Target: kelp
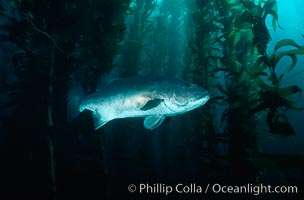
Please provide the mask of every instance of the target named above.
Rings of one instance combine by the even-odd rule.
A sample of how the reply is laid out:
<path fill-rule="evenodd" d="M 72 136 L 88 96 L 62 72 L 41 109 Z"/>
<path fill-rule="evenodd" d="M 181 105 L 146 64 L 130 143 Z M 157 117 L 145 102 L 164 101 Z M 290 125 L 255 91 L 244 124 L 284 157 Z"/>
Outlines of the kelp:
<path fill-rule="evenodd" d="M 249 111 L 248 116 L 250 116 L 260 111 L 269 109 L 266 120 L 270 131 L 272 133 L 283 135 L 294 135 L 295 133 L 291 126 L 287 116 L 285 110 L 302 110 L 303 108 L 297 106 L 294 99 L 291 98 L 292 95 L 299 94 L 301 95 L 301 90 L 298 85 L 284 86 L 280 83 L 284 80 L 284 75 L 291 71 L 296 66 L 297 62 L 297 55 L 304 55 L 304 48 L 292 40 L 288 39 L 284 39 L 277 42 L 275 46 L 274 50 L 272 54 L 268 56 L 262 56 L 255 64 L 253 72 L 252 77 L 254 77 L 255 83 L 262 89 L 259 93 L 260 97 L 256 106 L 256 107 Z M 286 56 L 291 59 L 291 65 L 285 67 L 286 71 L 279 75 L 276 71 L 277 66 L 278 66 L 281 59 Z M 278 50 L 283 47 L 294 47 L 295 49 L 280 51 Z M 261 74 L 267 69 L 269 69 L 269 74 Z M 279 112 L 279 108 L 284 110 L 284 112 L 280 111 Z M 266 82 L 267 79 L 269 83 Z"/>
<path fill-rule="evenodd" d="M 124 77 L 136 75 L 140 69 L 142 63 L 140 63 L 140 55 L 142 51 L 147 52 L 147 55 L 151 56 L 146 47 L 147 38 L 149 38 L 152 31 L 153 31 L 156 20 L 153 20 L 152 14 L 156 11 L 157 7 L 157 1 L 153 0 L 149 0 L 145 1 L 141 0 L 134 0 L 131 7 L 129 9 L 128 15 L 126 19 L 126 24 L 127 28 L 121 50 L 122 59 L 121 66 L 121 72 L 120 76 Z"/>
<path fill-rule="evenodd" d="M 234 154 L 238 157 L 246 157 L 248 152 L 254 152 L 258 151 L 256 142 L 259 137 L 259 132 L 257 128 L 257 123 L 255 118 L 263 111 L 268 112 L 265 121 L 269 128 L 269 132 L 282 135 L 293 135 L 294 133 L 285 112 L 291 109 L 300 110 L 301 108 L 296 105 L 292 98 L 294 94 L 300 94 L 301 90 L 297 85 L 287 86 L 282 86 L 280 83 L 288 72 L 295 68 L 297 61 L 297 56 L 303 54 L 302 47 L 289 39 L 285 39 L 276 43 L 273 54 L 267 55 L 267 45 L 271 39 L 265 21 L 267 16 L 273 16 L 272 27 L 275 30 L 278 25 L 277 2 L 272 0 L 266 1 L 260 1 L 256 3 L 252 1 L 239 0 L 229 1 L 221 0 L 219 1 L 207 1 L 193 15 L 192 19 L 196 25 L 194 31 L 188 30 L 191 35 L 187 36 L 192 39 L 189 43 L 190 50 L 188 56 L 189 64 L 185 71 L 185 77 L 189 77 L 208 88 L 215 89 L 210 85 L 215 85 L 217 90 L 218 96 L 213 96 L 210 100 L 210 106 L 216 110 L 216 105 L 226 105 L 227 107 L 222 114 L 221 119 L 222 123 L 226 122 L 225 133 L 220 135 L 226 135 L 230 137 L 229 141 L 230 145 L 230 153 Z M 278 74 L 275 68 L 283 57 L 289 57 L 291 60 L 290 66 L 286 66 L 286 72 L 282 74 Z M 280 50 L 287 47 L 293 47 L 294 49 L 283 51 Z M 196 5 L 201 5 L 198 1 Z"/>
<path fill-rule="evenodd" d="M 214 108 L 212 115 L 219 116 L 220 128 L 214 136 L 204 135 L 202 139 L 206 143 L 223 144 L 229 146 L 228 153 L 224 152 L 224 156 L 217 157 L 220 166 L 224 162 L 238 166 L 232 176 L 235 182 L 263 182 L 268 177 L 274 176 L 274 172 L 282 170 L 290 172 L 295 169 L 303 171 L 302 157 L 293 154 L 289 156 L 263 153 L 258 144 L 263 138 L 263 134 L 273 134 L 287 138 L 296 134 L 288 115 L 291 110 L 300 111 L 304 109 L 297 104 L 302 94 L 301 88 L 296 84 L 287 84 L 285 83 L 304 71 L 294 72 L 298 62 L 298 57 L 303 55 L 303 46 L 290 39 L 282 39 L 275 44 L 273 52 L 267 53 L 267 46 L 271 38 L 265 23 L 266 16 L 270 14 L 273 18 L 272 28 L 275 30 L 277 26 L 281 28 L 278 24 L 277 6 L 275 1 L 262 1 L 256 4 L 251 1 L 215 1 L 218 16 L 212 19 L 219 29 L 209 29 L 216 37 L 214 44 L 205 46 L 206 50 L 197 48 L 195 52 L 204 51 L 199 55 L 208 55 L 210 63 L 205 65 L 204 72 L 208 72 L 209 78 L 217 81 L 210 86 L 216 89 L 213 96 L 208 103 Z M 260 131 L 261 120 L 263 120 L 269 132 Z M 240 171 L 244 172 L 246 176 L 239 176 Z M 283 180 L 292 183 L 296 180 Z M 286 58 L 283 65 L 282 60 Z M 193 72 L 199 74 L 198 70 Z"/>
<path fill-rule="evenodd" d="M 222 122 L 226 121 L 227 125 L 225 129 L 225 135 L 229 135 L 230 153 L 238 158 L 246 157 L 249 147 L 250 151 L 256 151 L 257 131 L 253 128 L 257 122 L 252 118 L 246 118 L 246 112 L 252 107 L 249 103 L 257 98 L 256 88 L 251 79 L 249 72 L 258 56 L 266 53 L 266 45 L 270 38 L 263 18 L 262 11 L 265 6 L 257 5 L 250 1 L 218 1 L 216 8 L 219 16 L 216 21 L 221 25 L 219 30 L 221 33 L 216 41 L 218 46 L 222 49 L 218 60 L 220 64 L 214 67 L 210 72 L 214 75 L 220 73 L 224 75 L 216 85 L 221 96 L 225 95 L 220 99 L 228 105 L 221 117 Z"/>
<path fill-rule="evenodd" d="M 209 1 L 187 1 L 188 10 L 193 12 L 189 12 L 187 18 L 187 35 L 188 41 L 186 53 L 186 67 L 183 72 L 184 79 L 191 81 L 200 85 L 207 89 L 212 95 L 215 91 L 213 85 L 217 77 L 209 75 L 216 73 L 216 68 L 220 51 L 221 50 L 212 45 L 216 42 L 217 37 L 215 35 L 221 28 L 213 22 L 218 18 L 214 14 L 213 0 Z M 217 149 L 215 137 L 216 131 L 215 132 L 214 116 L 215 108 L 214 103 L 218 102 L 221 97 L 212 97 L 204 108 L 204 112 L 196 113 L 195 119 L 191 125 L 189 125 L 188 130 L 196 131 L 199 130 L 200 137 L 204 138 L 208 138 L 208 140 L 203 140 L 203 144 L 201 148 L 203 152 L 208 152 L 208 160 L 210 161 L 217 155 Z"/>
<path fill-rule="evenodd" d="M 286 169 L 294 167 L 301 168 L 301 156 L 292 166 L 284 165 L 284 156 L 264 155 L 258 144 L 262 137 L 260 127 L 260 120 L 264 120 L 270 134 L 275 134 L 281 136 L 292 136 L 296 134 L 288 117 L 288 111 L 293 110 L 303 110 L 297 104 L 297 97 L 301 97 L 302 91 L 298 85 L 285 85 L 284 82 L 303 72 L 291 75 L 297 64 L 298 56 L 303 55 L 303 46 L 290 39 L 283 39 L 277 42 L 272 53 L 267 53 L 267 46 L 271 38 L 265 22 L 267 16 L 273 17 L 272 29 L 281 28 L 278 24 L 277 4 L 274 0 L 254 2 L 250 0 L 220 0 L 212 2 L 214 15 L 210 19 L 205 9 L 202 15 L 196 15 L 200 18 L 199 24 L 206 24 L 206 29 L 198 25 L 201 31 L 201 38 L 193 45 L 191 70 L 185 72 L 193 73 L 195 77 L 206 82 L 212 93 L 212 97 L 209 101 L 209 108 L 212 108 L 210 117 L 219 115 L 220 129 L 203 135 L 202 140 L 208 144 L 223 144 L 228 145 L 228 153 L 224 152 L 224 157 L 218 158 L 236 166 L 246 173 L 246 177 L 237 178 L 238 182 L 259 181 L 266 176 L 263 172 L 268 170 Z M 281 60 L 287 58 L 291 61 L 286 65 L 283 72 L 278 71 L 278 66 L 282 67 Z M 200 122 L 203 130 L 208 130 L 205 122 Z M 216 150 L 210 150 L 210 155 L 218 155 Z M 209 77 L 199 76 L 200 73 L 207 73 Z M 208 37 L 208 31 L 211 32 L 212 37 Z M 209 8 L 207 3 L 205 8 Z M 205 38 L 209 38 L 206 43 Z"/>
<path fill-rule="evenodd" d="M 4 17 L 4 22 L 0 28 L 0 41 L 16 46 L 14 54 L 11 58 L 11 63 L 16 80 L 0 85 L 0 91 L 7 95 L 9 102 L 1 102 L 3 108 L 9 106 L 14 108 L 13 115 L 6 120 L 6 124 L 10 145 L 9 150 L 25 156 L 21 159 L 38 161 L 42 163 L 43 167 L 35 165 L 20 170 L 25 172 L 25 177 L 34 177 L 36 173 L 41 173 L 46 180 L 47 184 L 41 184 L 45 187 L 50 186 L 49 190 L 55 199 L 57 195 L 57 185 L 56 173 L 60 173 L 56 167 L 62 160 L 57 160 L 58 152 L 57 146 L 56 136 L 62 134 L 66 134 L 64 127 L 68 126 L 66 120 L 67 108 L 67 94 L 70 80 L 75 80 L 79 81 L 87 93 L 95 91 L 96 86 L 101 74 L 109 71 L 112 67 L 112 61 L 119 49 L 124 32 L 124 17 L 130 2 L 129 0 L 99 1 L 60 1 L 38 0 L 21 1 L 3 1 L 0 5 L 0 17 Z M 99 164 L 100 170 L 103 170 L 102 162 L 96 159 Z M 31 185 L 33 189 L 39 186 L 35 183 Z M 21 162 L 20 168 L 24 167 Z M 22 145 L 18 144 L 22 140 Z"/>
<path fill-rule="evenodd" d="M 179 70 L 180 61 L 180 57 L 175 55 L 181 54 L 182 49 L 184 46 L 179 44 L 184 41 L 177 41 L 182 39 L 180 35 L 182 31 L 183 17 L 184 10 L 182 1 L 178 1 L 166 0 L 162 1 L 150 0 L 146 1 L 140 0 L 134 0 L 130 7 L 128 15 L 125 20 L 127 28 L 122 45 L 117 64 L 120 66 L 120 77 L 132 76 L 142 72 L 146 74 L 176 76 Z"/>
<path fill-rule="evenodd" d="M 217 73 L 224 73 L 225 86 L 219 83 L 217 85 L 218 91 L 227 97 L 220 98 L 228 103 L 229 108 L 225 110 L 222 116 L 222 121 L 226 120 L 236 112 L 238 113 L 238 119 L 241 124 L 245 124 L 255 115 L 262 111 L 269 111 L 265 120 L 271 133 L 283 135 L 294 135 L 295 133 L 290 124 L 286 115 L 286 110 L 301 110 L 302 108 L 297 106 L 292 96 L 296 94 L 301 94 L 301 90 L 298 85 L 284 86 L 281 84 L 285 76 L 289 71 L 293 70 L 297 63 L 297 55 L 303 55 L 303 47 L 290 39 L 284 39 L 276 43 L 273 53 L 269 55 L 266 54 L 266 48 L 270 38 L 265 22 L 267 15 L 272 15 L 273 19 L 273 29 L 276 29 L 278 18 L 276 1 L 260 1 L 257 5 L 251 1 L 228 1 L 226 6 L 222 0 L 218 9 L 220 13 L 227 16 L 224 21 L 217 20 L 224 25 L 222 39 L 217 40 L 220 44 L 224 45 L 223 57 L 220 59 L 223 65 L 215 67 L 211 71 L 211 75 L 216 76 Z M 285 67 L 286 71 L 279 75 L 276 69 L 283 57 L 289 57 L 291 61 L 290 66 Z M 226 7 L 240 10 L 234 15 L 228 14 L 227 10 L 222 9 Z M 232 22 L 231 29 L 226 28 L 227 24 L 227 20 Z M 281 51 L 282 48 L 288 48 L 288 50 Z M 249 59 L 244 61 L 244 57 Z M 242 109 L 243 114 L 239 113 Z M 235 119 L 230 122 L 234 123 Z M 229 16 L 231 20 L 228 20 Z"/>

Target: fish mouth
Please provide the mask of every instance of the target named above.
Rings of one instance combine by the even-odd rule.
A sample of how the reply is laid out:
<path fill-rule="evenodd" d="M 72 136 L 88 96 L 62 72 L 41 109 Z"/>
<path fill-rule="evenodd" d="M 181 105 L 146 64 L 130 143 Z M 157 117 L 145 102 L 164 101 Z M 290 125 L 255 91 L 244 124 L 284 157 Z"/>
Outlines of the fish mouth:
<path fill-rule="evenodd" d="M 210 96 L 205 94 L 205 96 L 204 94 L 201 98 L 196 101 L 198 104 L 203 105 L 210 99 Z"/>

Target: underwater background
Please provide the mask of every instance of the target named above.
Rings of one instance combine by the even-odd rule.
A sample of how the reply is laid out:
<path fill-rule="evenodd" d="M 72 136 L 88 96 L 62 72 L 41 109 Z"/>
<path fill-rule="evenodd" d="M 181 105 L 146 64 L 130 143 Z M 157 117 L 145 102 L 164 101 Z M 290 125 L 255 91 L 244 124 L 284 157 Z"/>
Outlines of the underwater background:
<path fill-rule="evenodd" d="M 242 199 L 246 198 L 271 199 L 300 199 L 304 192 L 304 103 L 302 94 L 304 75 L 304 10 L 301 0 L 107 0 L 0 0 L 0 197 L 7 199 L 21 198 L 42 199 L 116 199 L 122 197 L 126 199 L 206 199 Z M 75 96 L 81 93 L 90 94 L 112 79 L 143 75 L 147 76 L 167 76 L 185 80 L 199 85 L 209 91 L 211 98 L 206 105 L 187 113 L 171 117 L 155 130 L 148 130 L 143 127 L 143 118 L 115 119 L 94 131 L 92 113 L 86 109 L 74 118 L 70 117 Z M 297 186 L 297 193 L 262 194 L 258 195 L 248 194 L 206 193 L 174 193 L 167 195 L 160 192 L 128 192 L 131 183 L 138 187 L 140 184 L 174 186 L 178 184 L 204 186 L 211 184 L 237 186 L 246 185 Z"/>

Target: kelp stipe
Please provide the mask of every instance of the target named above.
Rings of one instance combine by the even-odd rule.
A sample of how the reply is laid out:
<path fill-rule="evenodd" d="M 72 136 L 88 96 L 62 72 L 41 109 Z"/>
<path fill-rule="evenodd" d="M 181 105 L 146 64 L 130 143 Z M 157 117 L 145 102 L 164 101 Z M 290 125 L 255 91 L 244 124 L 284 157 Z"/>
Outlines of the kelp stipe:
<path fill-rule="evenodd" d="M 64 198 L 62 191 L 67 192 L 70 186 L 74 191 L 96 191 L 105 197 L 105 187 L 97 188 L 88 181 L 82 183 L 72 178 L 75 174 L 66 171 L 66 160 L 76 156 L 79 163 L 84 164 L 84 169 L 93 166 L 98 169 L 94 176 L 88 172 L 87 177 L 100 177 L 99 185 L 104 185 L 105 181 L 104 173 L 103 158 L 98 138 L 94 141 L 89 139 L 96 136 L 85 133 L 90 132 L 90 128 L 69 129 L 70 123 L 66 123 L 68 82 L 75 79 L 80 82 L 86 93 L 93 92 L 101 75 L 112 68 L 112 60 L 117 51 L 124 32 L 124 24 L 123 19 L 129 5 L 130 1 L 77 1 L 72 3 L 64 1 L 45 1 L 35 0 L 33 1 L 4 1 L 0 5 L 0 16 L 5 18 L 5 24 L 1 24 L 0 40 L 16 46 L 16 51 L 11 61 L 14 68 L 13 74 L 17 76 L 17 81 L 0 89 L 10 96 L 10 106 L 15 107 L 16 113 L 7 122 L 9 139 L 8 152 L 11 152 L 12 159 L 23 160 L 18 165 L 11 163 L 10 172 L 21 175 L 17 180 L 28 180 L 20 189 L 26 190 L 26 194 L 38 194 L 40 190 L 44 192 L 40 198 L 51 199 Z M 62 147 L 61 143 L 74 144 L 69 147 L 75 150 L 74 152 Z M 84 162 L 88 155 L 95 155 L 94 162 Z M 86 150 L 87 156 L 76 154 L 78 148 Z M 90 118 L 83 117 L 84 113 L 76 120 L 90 121 Z M 83 169 L 75 169 L 75 164 L 68 167 L 73 168 L 81 174 Z M 26 162 L 30 160 L 37 164 L 28 166 Z M 75 126 L 82 127 L 81 123 L 71 123 Z M 83 145 L 84 141 L 91 145 Z M 68 135 L 74 131 L 75 135 Z M 70 136 L 71 141 L 65 139 Z M 34 180 L 30 182 L 28 177 Z M 14 192 L 18 189 L 14 188 Z"/>

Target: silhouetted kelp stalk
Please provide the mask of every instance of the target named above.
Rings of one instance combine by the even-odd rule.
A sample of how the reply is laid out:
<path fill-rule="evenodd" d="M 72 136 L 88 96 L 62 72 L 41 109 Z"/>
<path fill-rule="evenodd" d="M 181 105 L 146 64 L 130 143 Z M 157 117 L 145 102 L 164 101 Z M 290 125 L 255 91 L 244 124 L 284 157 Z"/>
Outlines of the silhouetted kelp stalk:
<path fill-rule="evenodd" d="M 140 61 L 140 55 L 143 50 L 148 56 L 152 59 L 151 53 L 147 51 L 147 38 L 149 38 L 151 34 L 153 27 L 156 22 L 151 15 L 156 11 L 157 5 L 157 0 L 133 0 L 129 9 L 128 15 L 126 22 L 128 28 L 125 33 L 125 37 L 122 46 L 122 52 L 121 50 L 122 60 L 121 64 L 122 66 L 121 77 L 125 77 L 132 76 L 136 75 L 140 69 L 144 65 Z"/>
<path fill-rule="evenodd" d="M 214 85 L 215 78 L 210 75 L 211 70 L 215 68 L 217 61 L 216 53 L 213 50 L 211 53 L 210 49 L 215 48 L 214 45 L 216 43 L 217 35 L 221 28 L 216 24 L 214 22 L 217 18 L 212 0 L 206 1 L 194 1 L 186 1 L 188 14 L 186 24 L 186 31 L 188 42 L 185 60 L 186 58 L 186 67 L 183 73 L 185 79 L 196 83 L 208 89 L 208 91 L 214 96 L 215 88 L 211 86 Z M 189 131 L 198 132 L 197 134 L 201 142 L 200 153 L 198 154 L 204 153 L 203 162 L 211 163 L 213 159 L 217 156 L 217 144 L 215 138 L 215 133 L 214 118 L 215 108 L 214 104 L 210 103 L 205 106 L 205 107 L 203 112 L 196 112 L 196 117 L 191 117 L 193 121 L 187 128 Z M 214 98 L 208 101 L 214 102 Z"/>
<path fill-rule="evenodd" d="M 59 47 L 51 36 L 37 27 L 32 20 L 30 16 L 19 10 L 14 1 L 7 3 L 6 6 L 15 11 L 16 16 L 6 16 L 10 21 L 1 28 L 6 33 L 2 35 L 1 39 L 17 45 L 18 49 L 12 59 L 12 63 L 15 69 L 15 75 L 19 78 L 14 84 L 6 86 L 8 87 L 7 92 L 14 91 L 11 95 L 12 105 L 17 107 L 15 117 L 12 121 L 18 124 L 24 124 L 25 128 L 24 130 L 33 135 L 37 134 L 38 132 L 47 131 L 47 127 L 44 127 L 45 123 L 41 120 L 45 119 L 49 128 L 52 128 L 53 124 L 52 114 L 53 110 L 53 105 L 49 104 L 53 95 L 52 90 L 52 84 L 47 83 L 53 75 L 53 70 L 54 60 L 36 51 L 32 43 L 34 41 L 33 37 L 45 36 L 41 40 L 43 44 L 48 44 L 48 42 L 44 40 L 45 38 L 53 43 L 53 47 L 59 49 Z M 49 156 L 50 164 L 51 189 L 55 199 L 56 187 L 55 171 L 54 167 L 53 146 L 50 136 L 46 139 L 49 145 L 49 154 L 44 156 Z M 41 93 L 40 91 L 47 87 L 48 84 L 49 94 L 45 91 Z M 30 123 L 34 123 L 36 127 L 30 127 Z M 43 111 L 34 114 L 36 109 Z M 16 132 L 21 131 L 12 129 L 11 132 Z M 51 61 L 48 67 L 47 60 Z M 28 121 L 30 117 L 34 121 Z M 45 138 L 43 141 L 38 141 L 45 143 Z M 30 116 L 32 112 L 34 116 Z M 32 151 L 27 153 L 32 154 Z M 30 138 L 34 136 L 29 135 Z M 42 150 L 44 153 L 45 149 Z M 8 8 L 3 8 L 4 10 Z M 43 99 L 42 101 L 38 99 Z"/>
<path fill-rule="evenodd" d="M 16 107 L 16 112 L 8 124 L 10 134 L 12 139 L 11 143 L 16 143 L 14 137 L 24 139 L 23 150 L 19 145 L 16 149 L 21 149 L 22 153 L 32 155 L 32 159 L 39 159 L 39 155 L 48 161 L 46 169 L 31 169 L 32 173 L 42 173 L 49 174 L 50 187 L 54 200 L 57 196 L 56 188 L 58 184 L 56 181 L 55 164 L 61 164 L 57 159 L 59 154 L 57 144 L 61 140 L 56 140 L 57 136 L 65 135 L 70 138 L 66 128 L 66 96 L 68 89 L 68 83 L 70 79 L 80 81 L 86 92 L 93 92 L 99 79 L 100 75 L 110 70 L 112 66 L 112 60 L 119 48 L 118 44 L 122 38 L 124 30 L 123 16 L 129 5 L 130 0 L 100 1 L 78 1 L 74 3 L 63 1 L 45 1 L 36 0 L 32 1 L 9 1 L 7 5 L 17 16 L 9 16 L 5 11 L 5 7 L 0 6 L 0 16 L 4 16 L 9 21 L 0 27 L 2 31 L 0 37 L 1 41 L 13 43 L 18 49 L 12 59 L 15 74 L 18 78 L 14 83 L 0 87 L 1 91 L 9 94 L 11 100 L 8 105 Z M 42 148 L 34 150 L 30 143 L 41 144 Z M 85 130 L 81 130 L 76 133 L 84 134 Z M 100 191 L 105 191 L 101 187 Z"/>
<path fill-rule="evenodd" d="M 176 76 L 179 71 L 180 64 L 179 61 L 182 60 L 179 55 L 182 50 L 179 45 L 182 38 L 179 37 L 181 32 L 183 19 L 182 14 L 184 10 L 182 1 L 165 0 L 161 2 L 154 0 L 133 0 L 129 9 L 129 15 L 126 19 L 126 24 L 127 28 L 124 40 L 122 44 L 120 68 L 121 72 L 120 76 L 124 77 L 136 75 L 137 73 L 141 73 L 153 75 L 161 75 Z"/>
<path fill-rule="evenodd" d="M 54 106 L 52 102 L 54 102 L 54 95 L 53 91 L 54 83 L 54 78 L 55 52 L 55 48 L 56 48 L 62 53 L 64 52 L 57 46 L 55 40 L 53 43 L 54 45 L 50 52 L 50 59 L 49 74 L 48 72 L 49 78 L 49 83 L 48 88 L 49 94 L 49 103 L 47 109 L 47 125 L 51 131 L 54 127 L 54 120 L 53 118 Z M 56 200 L 56 188 L 55 159 L 54 143 L 52 140 L 51 135 L 48 135 L 49 154 L 50 160 L 50 170 L 51 188 L 54 198 L 52 199 Z"/>

